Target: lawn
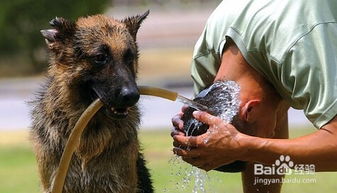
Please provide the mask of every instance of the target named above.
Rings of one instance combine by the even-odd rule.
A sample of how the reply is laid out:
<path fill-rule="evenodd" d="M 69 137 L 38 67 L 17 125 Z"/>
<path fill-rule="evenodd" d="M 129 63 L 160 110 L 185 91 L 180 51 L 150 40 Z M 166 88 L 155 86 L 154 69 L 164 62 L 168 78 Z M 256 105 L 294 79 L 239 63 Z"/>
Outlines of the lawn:
<path fill-rule="evenodd" d="M 172 155 L 171 148 L 172 143 L 168 131 L 159 130 L 161 131 L 142 131 L 139 136 L 144 150 L 145 156 L 148 161 L 148 167 L 150 168 L 155 189 L 157 193 L 168 192 L 183 193 L 192 192 L 194 179 L 190 178 L 190 183 L 186 176 L 191 173 L 198 174 L 195 170 L 192 170 L 190 166 L 184 164 Z M 39 185 L 36 164 L 34 156 L 31 150 L 31 146 L 27 139 L 27 132 L 19 131 L 21 132 L 0 132 L 0 193 L 35 193 L 39 192 Z M 315 183 L 310 183 L 306 184 L 300 183 L 289 183 L 284 185 L 282 192 L 287 193 L 299 192 L 314 193 L 318 192 L 331 193 L 335 193 L 337 189 L 337 173 L 317 173 L 309 177 L 315 179 Z M 240 178 L 240 174 L 227 174 L 216 172 L 209 172 L 206 178 L 207 192 L 230 193 L 242 192 Z M 295 130 L 291 132 L 291 136 L 300 136 L 313 130 Z M 199 180 L 198 185 L 204 182 Z M 201 177 L 207 174 L 201 173 Z"/>

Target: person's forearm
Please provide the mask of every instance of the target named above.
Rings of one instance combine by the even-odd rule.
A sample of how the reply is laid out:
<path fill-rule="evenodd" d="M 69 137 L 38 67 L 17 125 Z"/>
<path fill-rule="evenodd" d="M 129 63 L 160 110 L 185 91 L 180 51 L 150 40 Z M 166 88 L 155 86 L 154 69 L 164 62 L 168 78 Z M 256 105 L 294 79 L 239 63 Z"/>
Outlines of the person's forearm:
<path fill-rule="evenodd" d="M 275 163 L 275 160 L 279 158 L 280 155 L 289 155 L 292 161 L 296 164 L 315 164 L 315 171 L 337 171 L 337 129 L 333 127 L 326 127 L 326 129 L 321 129 L 312 134 L 294 139 L 270 139 L 255 137 L 248 136 L 244 136 L 242 139 L 243 146 L 248 150 L 245 157 L 246 161 L 259 162 L 267 164 L 271 164 Z"/>

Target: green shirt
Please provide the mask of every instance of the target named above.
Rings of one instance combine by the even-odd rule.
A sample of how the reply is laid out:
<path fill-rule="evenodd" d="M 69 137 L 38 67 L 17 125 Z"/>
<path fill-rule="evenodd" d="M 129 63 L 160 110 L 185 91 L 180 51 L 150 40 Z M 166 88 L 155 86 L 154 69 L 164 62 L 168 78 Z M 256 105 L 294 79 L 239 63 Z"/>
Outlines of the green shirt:
<path fill-rule="evenodd" d="M 294 109 L 303 109 L 306 116 L 317 128 L 321 128 L 337 115 L 337 11 L 337 0 L 224 0 L 210 16 L 203 32 L 195 47 L 192 65 L 192 77 L 195 83 L 195 92 L 199 91 L 212 83 L 219 67 L 222 52 L 226 41 L 226 37 L 230 37 L 236 44 L 249 64 L 262 75 L 274 86 L 281 96 L 289 102 Z"/>

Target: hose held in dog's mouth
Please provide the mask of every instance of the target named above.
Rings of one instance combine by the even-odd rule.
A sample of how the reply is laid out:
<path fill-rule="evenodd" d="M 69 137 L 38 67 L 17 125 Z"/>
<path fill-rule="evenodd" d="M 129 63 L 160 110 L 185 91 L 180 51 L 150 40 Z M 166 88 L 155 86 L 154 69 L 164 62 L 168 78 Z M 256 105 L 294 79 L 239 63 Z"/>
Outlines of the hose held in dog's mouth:
<path fill-rule="evenodd" d="M 103 105 L 102 101 L 100 99 L 96 99 L 95 101 L 90 104 L 88 108 L 84 111 L 76 123 L 69 137 L 62 155 L 59 166 L 57 170 L 56 175 L 54 179 L 51 193 L 60 193 L 62 192 L 65 180 L 68 170 L 71 159 L 73 154 L 75 150 L 78 146 L 80 142 L 80 139 L 84 129 L 92 118 L 96 113 Z"/>
<path fill-rule="evenodd" d="M 139 101 L 140 96 L 138 88 L 136 86 L 122 87 L 119 89 L 108 89 L 104 88 L 103 89 L 101 85 L 93 85 L 92 89 L 97 98 L 98 98 L 103 102 L 105 109 L 105 111 L 109 114 L 110 114 L 115 118 L 121 119 L 127 117 L 130 109 L 131 108 Z"/>
<path fill-rule="evenodd" d="M 123 87 L 111 89 L 109 87 L 105 87 L 100 85 L 96 85 L 92 86 L 92 89 L 95 94 L 107 107 L 112 108 L 127 108 L 135 105 L 138 101 L 140 97 L 140 95 L 139 91 L 137 87 Z"/>
<path fill-rule="evenodd" d="M 84 129 L 92 118 L 99 110 L 104 104 L 104 103 L 101 99 L 102 96 L 101 93 L 96 91 L 94 87 L 93 88 L 94 92 L 96 93 L 98 98 L 91 103 L 87 109 L 83 112 L 72 131 L 69 137 L 62 155 L 59 166 L 57 170 L 56 175 L 52 184 L 52 189 L 51 193 L 60 193 L 62 192 L 65 180 L 68 170 L 71 159 L 74 152 L 80 143 L 80 139 Z M 176 101 L 178 97 L 178 93 L 163 89 L 159 88 L 144 86 L 138 86 L 139 94 L 146 95 L 159 96 L 157 97 L 165 98 L 172 101 Z"/>

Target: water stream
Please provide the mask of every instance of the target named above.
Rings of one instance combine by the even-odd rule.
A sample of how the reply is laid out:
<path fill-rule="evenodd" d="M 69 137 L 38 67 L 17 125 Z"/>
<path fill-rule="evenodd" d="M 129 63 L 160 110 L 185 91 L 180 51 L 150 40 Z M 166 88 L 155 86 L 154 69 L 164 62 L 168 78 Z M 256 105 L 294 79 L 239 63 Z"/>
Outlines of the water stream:
<path fill-rule="evenodd" d="M 235 82 L 231 81 L 217 81 L 212 85 L 199 93 L 193 101 L 179 95 L 176 100 L 188 105 L 189 107 L 185 112 L 182 118 L 184 121 L 184 128 L 186 135 L 199 135 L 205 132 L 210 136 L 204 140 L 204 143 L 208 143 L 208 138 L 212 135 L 216 135 L 222 131 L 215 128 L 209 130 L 207 125 L 193 118 L 192 113 L 195 110 L 207 111 L 209 113 L 219 117 L 225 122 L 230 123 L 238 112 L 240 103 L 239 96 L 240 87 Z M 208 185 L 210 181 L 208 174 L 204 170 L 191 166 L 184 169 L 180 166 L 179 170 L 174 175 L 182 176 L 182 180 L 176 183 L 177 188 L 185 189 L 189 186 L 192 190 L 192 193 L 200 193 L 213 192 Z M 182 165 L 182 160 L 176 157 L 171 160 L 171 164 L 175 167 Z M 189 150 L 191 147 L 187 147 Z"/>
<path fill-rule="evenodd" d="M 156 96 L 183 103 L 195 110 L 205 111 L 219 117 L 224 121 L 228 123 L 232 121 L 233 117 L 237 114 L 240 102 L 239 99 L 239 95 L 240 87 L 233 81 L 218 81 L 198 94 L 194 100 L 189 99 L 176 93 L 159 88 L 143 87 L 140 90 L 141 94 L 146 94 Z M 172 179 L 178 176 L 181 179 L 169 182 L 175 184 L 175 190 L 166 189 L 163 191 L 167 193 L 174 192 L 181 192 L 181 190 L 188 190 L 192 189 L 192 193 L 204 193 L 213 191 L 207 186 L 209 178 L 205 171 L 190 165 L 184 164 L 181 158 L 175 155 L 169 162 Z M 204 124 L 193 118 L 192 114 L 191 110 L 188 120 L 184 124 L 185 133 L 188 135 L 193 134 L 195 129 L 196 130 L 200 129 Z M 217 135 L 218 130 L 210 132 L 210 130 L 203 130 L 210 135 Z M 207 138 L 204 142 L 205 143 L 209 142 Z"/>
<path fill-rule="evenodd" d="M 194 108 L 200 111 L 208 111 L 208 110 L 207 106 L 201 104 L 197 102 L 187 98 L 181 95 L 178 95 L 176 101 L 177 101 L 189 106 L 190 107 Z"/>

